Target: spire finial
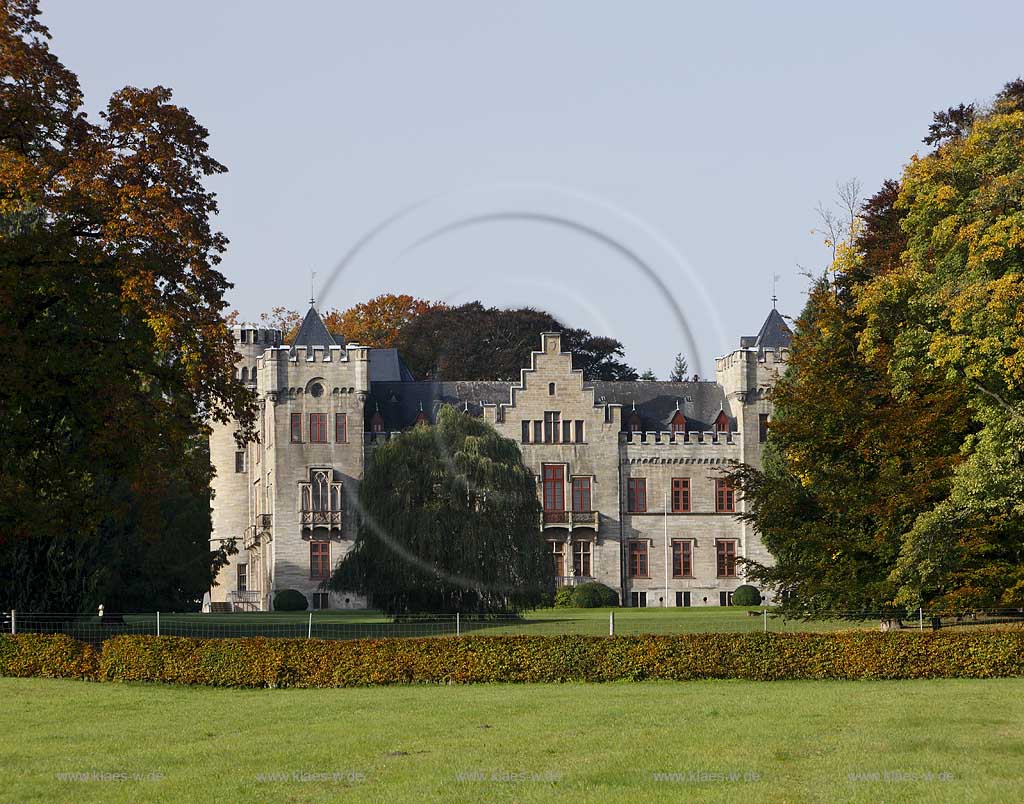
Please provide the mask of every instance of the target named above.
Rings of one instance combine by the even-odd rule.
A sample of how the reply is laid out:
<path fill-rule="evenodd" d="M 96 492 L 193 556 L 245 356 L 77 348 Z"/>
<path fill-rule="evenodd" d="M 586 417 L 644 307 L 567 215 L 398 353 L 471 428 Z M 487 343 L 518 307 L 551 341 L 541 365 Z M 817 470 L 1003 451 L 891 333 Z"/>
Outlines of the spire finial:
<path fill-rule="evenodd" d="M 310 277 L 311 288 L 310 303 L 311 307 L 315 305 L 315 282 L 316 272 L 311 270 Z"/>
<path fill-rule="evenodd" d="M 776 309 L 777 301 L 777 283 L 780 278 L 780 274 L 774 274 L 772 282 L 772 294 L 771 299 L 774 311 Z"/>
<path fill-rule="evenodd" d="M 632 400 L 632 411 L 634 412 L 636 411 L 636 407 L 635 400 Z"/>

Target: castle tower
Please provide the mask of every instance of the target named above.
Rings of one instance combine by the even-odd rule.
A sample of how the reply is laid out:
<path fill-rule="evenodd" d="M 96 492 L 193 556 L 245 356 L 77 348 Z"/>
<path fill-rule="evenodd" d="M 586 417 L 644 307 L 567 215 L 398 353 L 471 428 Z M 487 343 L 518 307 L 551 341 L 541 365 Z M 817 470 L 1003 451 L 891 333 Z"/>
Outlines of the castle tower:
<path fill-rule="evenodd" d="M 741 437 L 740 462 L 760 467 L 773 409 L 770 392 L 787 367 L 792 331 L 774 305 L 756 336 L 740 337 L 740 348 L 716 360 L 716 378 L 735 412 Z M 744 543 L 753 547 L 745 556 L 763 562 L 770 560 L 770 556 L 759 539 L 749 539 L 751 526 L 743 522 Z"/>
<path fill-rule="evenodd" d="M 215 549 L 224 540 L 234 539 L 239 551 L 221 571 L 211 593 L 211 601 L 221 603 L 226 602 L 229 591 L 248 586 L 247 556 L 243 546 L 247 528 L 251 525 L 250 501 L 253 445 L 239 446 L 234 437 L 237 423 L 233 421 L 226 424 L 213 423 L 210 436 L 210 460 L 216 472 L 212 482 L 213 495 L 211 545 Z M 282 332 L 276 329 L 235 326 L 233 330 L 238 358 L 235 367 L 236 376 L 255 390 L 259 384 L 258 359 L 268 349 L 279 347 L 282 342 Z"/>

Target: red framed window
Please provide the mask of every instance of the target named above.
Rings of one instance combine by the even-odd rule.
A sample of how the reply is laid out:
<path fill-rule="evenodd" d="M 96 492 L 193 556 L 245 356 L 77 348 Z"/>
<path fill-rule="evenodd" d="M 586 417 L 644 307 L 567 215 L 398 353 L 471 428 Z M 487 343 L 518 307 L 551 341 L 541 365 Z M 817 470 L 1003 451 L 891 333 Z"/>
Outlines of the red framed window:
<path fill-rule="evenodd" d="M 733 487 L 727 478 L 716 478 L 715 484 L 716 512 L 723 513 L 730 513 L 735 512 L 735 493 Z"/>
<path fill-rule="evenodd" d="M 572 510 L 578 512 L 588 512 L 594 510 L 591 506 L 591 477 L 576 477 L 572 479 Z"/>
<path fill-rule="evenodd" d="M 310 541 L 310 579 L 325 579 L 329 577 L 330 569 L 330 543 L 322 541 Z"/>
<path fill-rule="evenodd" d="M 671 485 L 671 509 L 673 513 L 687 513 L 691 511 L 690 478 L 672 478 Z"/>
<path fill-rule="evenodd" d="M 672 542 L 672 573 L 674 578 L 687 578 L 693 576 L 692 557 L 693 549 L 693 545 L 692 541 L 686 540 L 677 540 Z"/>
<path fill-rule="evenodd" d="M 635 540 L 629 542 L 628 553 L 628 562 L 629 576 L 636 578 L 644 578 L 648 577 L 648 546 L 647 541 Z"/>
<path fill-rule="evenodd" d="M 716 543 L 717 573 L 718 577 L 736 577 L 736 542 L 728 540 L 721 540 Z"/>
<path fill-rule="evenodd" d="M 646 502 L 646 478 L 629 478 L 627 481 L 627 510 L 631 513 L 643 513 L 647 511 Z"/>
<path fill-rule="evenodd" d="M 347 414 L 343 413 L 335 413 L 335 443 L 347 443 Z"/>
<path fill-rule="evenodd" d="M 314 413 L 309 415 L 309 441 L 312 443 L 327 443 L 327 415 L 323 413 Z"/>
<path fill-rule="evenodd" d="M 561 465 L 544 464 L 543 469 L 543 508 L 545 512 L 561 512 L 565 510 L 564 499 L 564 475 L 565 467 Z"/>
<path fill-rule="evenodd" d="M 302 443 L 302 415 L 298 413 L 292 413 L 290 419 L 290 423 L 291 443 Z"/>

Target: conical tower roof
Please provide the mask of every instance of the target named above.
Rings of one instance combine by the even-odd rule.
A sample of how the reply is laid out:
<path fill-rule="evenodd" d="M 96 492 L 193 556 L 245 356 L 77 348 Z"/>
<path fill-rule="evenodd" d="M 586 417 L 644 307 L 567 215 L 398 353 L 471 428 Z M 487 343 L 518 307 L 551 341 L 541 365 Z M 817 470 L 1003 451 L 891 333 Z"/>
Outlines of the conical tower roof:
<path fill-rule="evenodd" d="M 291 346 L 322 347 L 338 346 L 343 345 L 331 335 L 315 307 L 311 305 Z"/>

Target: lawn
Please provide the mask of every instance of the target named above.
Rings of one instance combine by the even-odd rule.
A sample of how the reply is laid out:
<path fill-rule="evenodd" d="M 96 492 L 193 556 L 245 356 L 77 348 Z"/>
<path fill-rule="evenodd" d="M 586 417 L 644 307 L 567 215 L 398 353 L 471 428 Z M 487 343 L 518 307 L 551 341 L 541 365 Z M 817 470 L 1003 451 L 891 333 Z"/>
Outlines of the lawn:
<path fill-rule="evenodd" d="M 0 735 L 1 801 L 410 801 L 547 801 L 901 802 L 1024 801 L 1024 679 L 875 682 L 698 682 L 288 690 L 238 690 L 0 678 L 4 729 Z"/>
<path fill-rule="evenodd" d="M 461 633 L 512 634 L 564 634 L 601 635 L 609 632 L 609 615 L 614 611 L 616 634 L 723 632 L 760 632 L 766 627 L 760 609 L 715 606 L 684 608 L 641 608 L 591 609 L 553 608 L 527 612 L 521 620 L 476 622 L 461 617 L 458 627 Z M 206 637 L 232 636 L 305 637 L 310 633 L 309 612 L 196 614 L 161 614 L 162 635 Z M 319 638 L 374 638 L 392 636 L 406 637 L 455 635 L 457 626 L 454 617 L 448 616 L 394 623 L 386 616 L 374 611 L 314 611 L 312 615 L 312 636 Z M 61 615 L 22 615 L 20 630 L 64 630 L 82 638 L 101 638 L 115 632 L 155 633 L 155 615 L 126 615 L 124 624 L 102 626 L 97 617 L 86 617 L 69 625 Z M 877 620 L 857 621 L 834 620 L 808 621 L 787 619 L 770 612 L 766 626 L 771 632 L 826 631 L 854 628 L 877 628 Z"/>

